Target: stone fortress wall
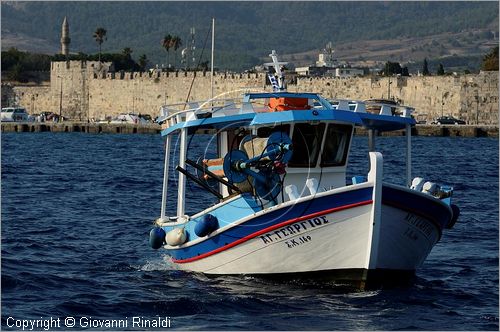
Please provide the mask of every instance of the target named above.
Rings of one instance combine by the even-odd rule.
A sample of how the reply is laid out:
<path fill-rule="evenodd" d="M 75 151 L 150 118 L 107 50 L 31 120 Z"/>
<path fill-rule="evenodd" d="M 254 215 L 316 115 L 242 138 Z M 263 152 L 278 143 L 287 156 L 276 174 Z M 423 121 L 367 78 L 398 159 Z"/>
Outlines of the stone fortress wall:
<path fill-rule="evenodd" d="M 113 73 L 98 69 L 99 63 L 95 62 L 73 61 L 51 63 L 50 85 L 34 86 L 14 86 L 13 90 L 19 103 L 31 113 L 50 111 L 57 113 L 62 109 L 62 115 L 76 120 L 99 119 L 125 112 L 148 114 L 155 118 L 159 113 L 161 105 L 185 102 L 194 75 L 196 75 L 188 101 L 204 100 L 210 98 L 210 73 L 196 72 L 155 72 Z M 442 115 L 451 115 L 463 119 L 469 124 L 498 125 L 499 105 L 498 72 L 480 72 L 482 73 L 457 76 L 397 77 L 315 78 L 299 78 L 287 87 L 289 91 L 317 92 L 328 98 L 336 98 L 361 100 L 373 98 L 387 98 L 390 81 L 390 96 L 403 104 L 415 107 L 417 118 L 429 121 Z M 233 74 L 217 73 L 214 78 L 214 97 L 229 91 L 228 97 L 236 97 L 244 91 L 253 90 L 262 91 L 271 89 L 265 83 L 265 74 Z"/>

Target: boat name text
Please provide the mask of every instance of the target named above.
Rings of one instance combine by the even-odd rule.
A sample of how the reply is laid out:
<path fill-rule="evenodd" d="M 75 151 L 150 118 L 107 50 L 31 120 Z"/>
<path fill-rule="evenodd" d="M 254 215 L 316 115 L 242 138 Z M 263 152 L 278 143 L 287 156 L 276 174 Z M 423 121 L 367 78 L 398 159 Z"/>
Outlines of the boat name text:
<path fill-rule="evenodd" d="M 278 242 L 282 240 L 287 239 L 290 237 L 294 237 L 313 228 L 320 227 L 330 222 L 325 215 L 295 223 L 265 234 L 260 236 L 260 237 L 264 244 L 270 244 L 274 242 Z M 289 248 L 293 247 L 300 244 L 307 242 L 312 239 L 308 236 L 303 236 L 304 239 L 301 241 L 291 240 L 286 242 Z"/>
<path fill-rule="evenodd" d="M 405 220 L 423 233 L 427 236 L 431 235 L 434 228 L 428 221 L 420 217 L 414 215 L 410 213 L 407 213 Z"/>

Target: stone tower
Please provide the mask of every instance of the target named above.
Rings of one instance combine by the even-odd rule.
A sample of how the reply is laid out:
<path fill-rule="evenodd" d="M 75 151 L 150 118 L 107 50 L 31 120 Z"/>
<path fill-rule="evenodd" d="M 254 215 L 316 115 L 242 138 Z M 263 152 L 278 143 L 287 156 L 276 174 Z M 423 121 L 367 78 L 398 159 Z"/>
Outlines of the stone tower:
<path fill-rule="evenodd" d="M 68 56 L 69 54 L 69 46 L 70 42 L 69 33 L 69 27 L 66 16 L 65 15 L 62 26 L 61 43 L 61 54 Z"/>

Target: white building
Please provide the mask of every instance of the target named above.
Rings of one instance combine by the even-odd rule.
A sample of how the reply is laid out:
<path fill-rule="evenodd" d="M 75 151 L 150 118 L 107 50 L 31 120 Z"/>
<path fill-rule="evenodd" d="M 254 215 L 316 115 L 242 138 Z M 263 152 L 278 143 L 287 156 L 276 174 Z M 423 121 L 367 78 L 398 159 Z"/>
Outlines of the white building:
<path fill-rule="evenodd" d="M 333 57 L 333 53 L 320 53 L 318 56 L 318 61 L 316 61 L 316 66 L 321 67 L 334 67 L 337 65 L 336 61 Z"/>
<path fill-rule="evenodd" d="M 296 67 L 295 70 L 298 76 L 325 76 L 342 78 L 346 77 L 361 76 L 364 74 L 364 70 L 360 68 L 356 68 L 348 67 L 345 65 L 341 65 L 334 57 L 334 52 L 331 41 L 326 46 L 322 53 L 319 52 L 318 59 L 315 63 L 315 65 L 303 67 Z"/>
<path fill-rule="evenodd" d="M 340 68 L 335 68 L 334 76 L 336 77 L 345 78 L 343 77 L 363 76 L 364 74 L 364 70 L 359 68 L 348 68 L 342 67 Z"/>

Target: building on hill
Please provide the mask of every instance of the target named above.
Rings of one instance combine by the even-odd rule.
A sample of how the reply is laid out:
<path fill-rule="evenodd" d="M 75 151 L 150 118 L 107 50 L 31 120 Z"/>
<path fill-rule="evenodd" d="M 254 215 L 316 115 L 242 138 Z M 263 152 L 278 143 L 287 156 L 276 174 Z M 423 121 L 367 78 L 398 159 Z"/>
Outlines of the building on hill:
<path fill-rule="evenodd" d="M 352 67 L 346 64 L 340 64 L 334 57 L 334 52 L 331 41 L 326 46 L 322 53 L 318 53 L 318 59 L 313 66 L 297 67 L 295 70 L 298 76 L 316 77 L 321 76 L 343 78 L 350 77 L 361 76 L 365 75 L 365 70 L 361 68 Z"/>
<path fill-rule="evenodd" d="M 316 61 L 316 66 L 319 67 L 331 67 L 329 68 L 335 67 L 338 65 L 337 61 L 334 57 L 334 51 L 333 47 L 332 42 L 328 42 L 326 46 L 322 53 L 319 53 L 318 57 L 318 61 Z"/>

